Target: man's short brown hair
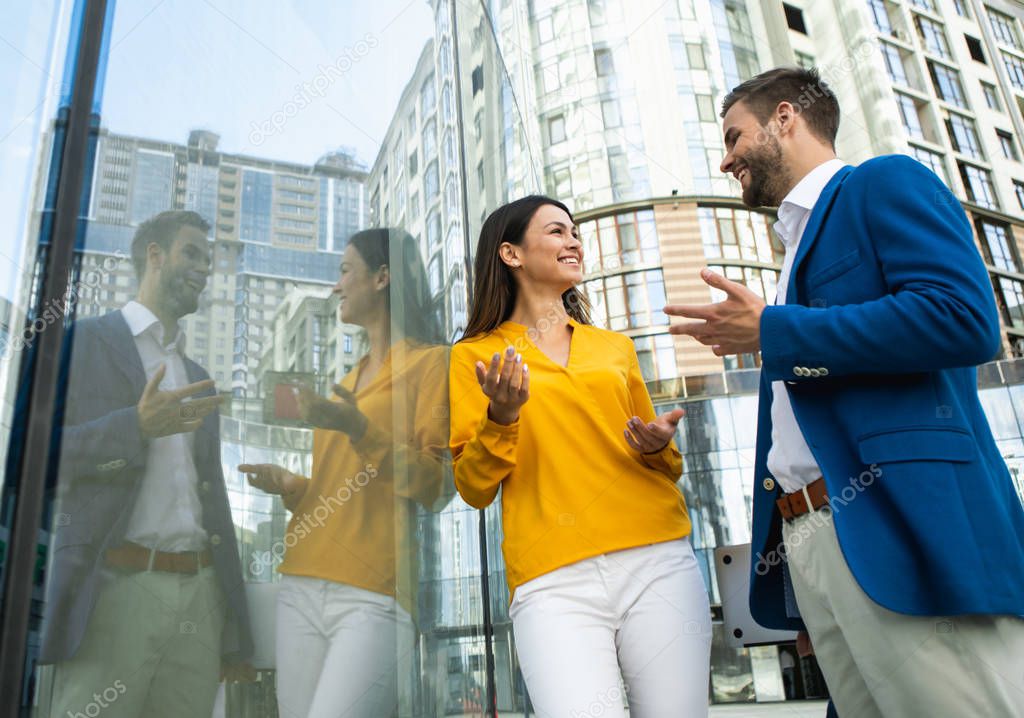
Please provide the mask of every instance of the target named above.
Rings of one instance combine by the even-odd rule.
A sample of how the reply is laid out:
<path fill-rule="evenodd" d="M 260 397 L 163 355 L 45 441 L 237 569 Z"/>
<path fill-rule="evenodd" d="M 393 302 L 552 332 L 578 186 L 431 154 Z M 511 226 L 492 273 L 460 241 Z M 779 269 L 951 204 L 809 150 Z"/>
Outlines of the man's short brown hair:
<path fill-rule="evenodd" d="M 804 119 L 811 132 L 834 147 L 839 125 L 840 109 L 836 96 L 820 76 L 816 68 L 782 67 L 764 72 L 736 86 L 724 99 L 721 114 L 723 118 L 731 107 L 740 101 L 747 106 L 762 126 L 766 125 L 781 102 L 789 102 Z"/>
<path fill-rule="evenodd" d="M 173 241 L 183 227 L 193 227 L 205 233 L 209 232 L 211 225 L 197 212 L 185 210 L 170 210 L 159 213 L 141 224 L 135 234 L 131 247 L 131 257 L 137 278 L 141 279 L 145 272 L 149 244 L 156 243 L 165 251 L 170 251 Z"/>

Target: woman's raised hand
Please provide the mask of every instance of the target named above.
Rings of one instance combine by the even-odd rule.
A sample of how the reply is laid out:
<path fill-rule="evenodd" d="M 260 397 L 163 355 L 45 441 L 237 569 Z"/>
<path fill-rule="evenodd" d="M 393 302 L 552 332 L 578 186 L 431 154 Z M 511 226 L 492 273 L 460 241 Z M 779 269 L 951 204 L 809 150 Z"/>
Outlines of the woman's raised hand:
<path fill-rule="evenodd" d="M 475 365 L 477 378 L 484 393 L 490 400 L 488 415 L 491 420 L 499 424 L 508 425 L 518 420 L 520 410 L 529 397 L 529 368 L 523 363 L 521 355 L 516 353 L 514 347 L 510 345 L 506 350 L 503 357 L 498 353 L 494 354 L 488 367 L 480 360 Z"/>
<path fill-rule="evenodd" d="M 678 423 L 685 414 L 684 409 L 676 409 L 672 411 L 657 417 L 654 421 L 645 423 L 639 417 L 635 416 L 628 420 L 624 432 L 627 443 L 634 449 L 642 453 L 655 453 L 666 447 L 675 434 Z"/>

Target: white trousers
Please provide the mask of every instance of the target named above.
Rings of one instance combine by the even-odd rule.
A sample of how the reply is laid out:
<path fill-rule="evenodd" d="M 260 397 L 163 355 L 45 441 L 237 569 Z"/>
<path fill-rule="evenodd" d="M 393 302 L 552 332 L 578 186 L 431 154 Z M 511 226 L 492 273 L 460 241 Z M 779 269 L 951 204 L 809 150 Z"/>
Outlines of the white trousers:
<path fill-rule="evenodd" d="M 837 540 L 831 512 L 826 508 L 783 524 L 783 537 L 797 603 L 839 715 L 843 718 L 902 718 L 924 716 L 931 718 L 1020 718 L 1024 717 L 1024 620 L 1016 617 L 981 615 L 942 617 L 913 616 L 895 613 L 875 603 L 863 592 L 847 565 Z"/>
<path fill-rule="evenodd" d="M 624 683 L 631 718 L 694 718 L 707 716 L 711 630 L 708 593 L 688 538 L 600 555 L 566 566 L 518 586 L 510 610 L 519 662 L 538 718 L 626 718 L 621 687 Z"/>
<path fill-rule="evenodd" d="M 277 694 L 280 718 L 379 718 L 392 715 L 398 700 L 398 671 L 408 666 L 414 646 L 415 633 L 411 617 L 392 597 L 331 581 L 297 576 L 284 576 L 278 594 L 277 617 Z"/>

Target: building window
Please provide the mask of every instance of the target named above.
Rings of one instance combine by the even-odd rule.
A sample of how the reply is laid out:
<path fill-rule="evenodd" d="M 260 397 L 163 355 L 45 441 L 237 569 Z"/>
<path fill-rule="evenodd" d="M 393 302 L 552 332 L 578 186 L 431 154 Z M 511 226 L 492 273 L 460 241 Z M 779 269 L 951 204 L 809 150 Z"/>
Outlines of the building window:
<path fill-rule="evenodd" d="M 653 210 L 645 209 L 604 217 L 581 225 L 580 233 L 584 246 L 584 255 L 587 259 L 587 270 L 611 272 L 622 268 L 639 264 L 656 264 L 661 261 Z"/>
<path fill-rule="evenodd" d="M 548 126 L 549 142 L 551 145 L 558 144 L 566 140 L 566 131 L 565 118 L 562 113 L 553 117 L 548 120 Z"/>
<path fill-rule="evenodd" d="M 1024 90 L 1024 61 L 1018 57 L 1004 52 L 1003 54 L 1005 67 L 1012 85 L 1019 90 Z"/>
<path fill-rule="evenodd" d="M 539 45 L 550 41 L 554 39 L 553 20 L 553 15 L 550 14 L 538 20 L 536 28 L 537 28 Z"/>
<path fill-rule="evenodd" d="M 611 76 L 614 72 L 613 60 L 611 50 L 605 48 L 595 49 L 594 58 L 597 75 L 600 77 L 606 77 Z"/>
<path fill-rule="evenodd" d="M 995 192 L 989 171 L 967 163 L 958 161 L 957 165 L 968 197 L 971 201 L 988 208 L 997 209 L 998 205 L 995 198 Z"/>
<path fill-rule="evenodd" d="M 925 139 L 918 109 L 915 100 L 911 97 L 899 92 L 895 93 L 904 128 L 910 137 L 920 139 Z"/>
<path fill-rule="evenodd" d="M 642 375 L 645 382 L 649 382 L 676 378 L 678 374 L 672 337 L 669 333 L 640 337 L 634 337 L 633 341 Z"/>
<path fill-rule="evenodd" d="M 437 136 L 436 121 L 432 118 L 424 123 L 422 134 L 422 150 L 425 161 L 434 158 L 437 154 Z"/>
<path fill-rule="evenodd" d="M 987 64 L 984 53 L 981 41 L 977 38 L 964 34 L 965 40 L 972 59 L 983 64 Z"/>
<path fill-rule="evenodd" d="M 1000 276 L 998 277 L 999 299 L 1002 306 L 1005 320 L 1007 324 L 1016 328 L 1024 327 L 1024 283 L 1018 280 Z"/>
<path fill-rule="evenodd" d="M 926 50 L 945 59 L 950 59 L 950 48 L 942 26 L 930 19 L 915 14 L 914 21 L 919 35 Z"/>
<path fill-rule="evenodd" d="M 690 69 L 697 70 L 707 70 L 706 58 L 703 45 L 698 43 L 686 43 L 686 49 L 688 62 Z"/>
<path fill-rule="evenodd" d="M 900 51 L 896 46 L 881 41 L 880 46 L 890 79 L 895 83 L 910 86 Z"/>
<path fill-rule="evenodd" d="M 744 285 L 767 302 L 774 301 L 777 292 L 778 270 L 735 266 L 731 265 L 717 265 L 709 264 L 709 269 L 733 281 Z M 725 299 L 725 294 L 719 290 L 712 290 L 712 301 L 716 302 Z"/>
<path fill-rule="evenodd" d="M 709 260 L 745 260 L 780 265 L 784 257 L 784 247 L 771 229 L 773 218 L 763 213 L 725 208 L 699 207 L 698 218 L 705 258 Z"/>
<path fill-rule="evenodd" d="M 478 65 L 473 70 L 471 75 L 472 91 L 473 95 L 475 95 L 483 90 L 484 82 L 483 70 L 482 65 Z"/>
<path fill-rule="evenodd" d="M 409 220 L 414 221 L 419 217 L 421 209 L 420 197 L 418 192 L 414 192 L 410 195 L 409 210 Z"/>
<path fill-rule="evenodd" d="M 783 3 L 783 7 L 788 27 L 792 30 L 807 35 L 807 28 L 803 17 L 802 10 L 787 3 Z"/>
<path fill-rule="evenodd" d="M 620 127 L 622 123 L 619 107 L 618 100 L 615 99 L 603 100 L 601 104 L 604 127 L 608 129 Z"/>
<path fill-rule="evenodd" d="M 967 0 L 954 0 L 954 7 L 957 14 L 961 17 L 968 18 L 970 17 L 969 10 L 967 4 Z"/>
<path fill-rule="evenodd" d="M 973 120 L 957 113 L 950 112 L 946 124 L 951 142 L 955 150 L 975 158 L 983 159 L 983 154 Z"/>
<path fill-rule="evenodd" d="M 1012 248 L 1011 238 L 1007 225 L 985 220 L 979 220 L 977 224 L 978 233 L 983 240 L 983 247 L 986 261 L 991 265 L 1002 270 L 1012 272 L 1020 272 L 1020 267 Z"/>
<path fill-rule="evenodd" d="M 1012 133 L 1002 130 L 997 129 L 996 131 L 1004 157 L 1011 160 L 1016 161 L 1020 160 L 1019 154 Z"/>
<path fill-rule="evenodd" d="M 696 94 L 695 97 L 698 113 L 698 118 L 703 122 L 716 122 L 718 118 L 716 116 L 714 102 L 711 95 L 701 94 Z"/>
<path fill-rule="evenodd" d="M 952 186 L 947 172 L 945 163 L 942 155 L 923 148 L 911 145 L 912 155 L 920 162 L 930 169 L 945 182 L 947 186 Z"/>
<path fill-rule="evenodd" d="M 806 53 L 798 51 L 794 51 L 795 59 L 797 65 L 806 69 L 810 69 L 814 67 L 815 63 L 814 57 Z"/>
<path fill-rule="evenodd" d="M 987 107 L 997 111 L 1001 111 L 1001 104 L 999 100 L 997 88 L 993 85 L 987 82 L 981 81 L 981 84 Z"/>
<path fill-rule="evenodd" d="M 959 74 L 956 70 L 929 60 L 927 63 L 936 94 L 941 99 L 962 107 L 967 107 Z"/>
<path fill-rule="evenodd" d="M 1013 180 L 1014 187 L 1015 193 L 1020 209 L 1024 211 L 1024 181 L 1017 180 Z"/>
<path fill-rule="evenodd" d="M 1018 50 L 1024 50 L 1016 26 L 1014 18 L 987 7 L 991 28 L 997 40 Z"/>
<path fill-rule="evenodd" d="M 346 333 L 343 337 L 343 350 L 345 354 L 351 354 L 353 350 L 353 346 L 352 335 Z"/>
<path fill-rule="evenodd" d="M 891 34 L 893 30 L 892 24 L 888 14 L 888 9 L 884 0 L 867 0 L 869 10 L 876 28 L 880 33 Z"/>
<path fill-rule="evenodd" d="M 439 174 L 437 162 L 430 162 L 425 171 L 424 180 L 424 195 L 425 201 L 428 205 L 438 196 L 439 190 Z"/>
<path fill-rule="evenodd" d="M 660 310 L 665 306 L 666 296 L 662 271 L 658 269 L 626 273 L 592 280 L 585 283 L 585 289 L 593 304 L 595 319 L 614 331 L 668 324 L 668 317 Z"/>
<path fill-rule="evenodd" d="M 430 74 L 421 86 L 420 99 L 421 117 L 426 118 L 432 115 L 436 106 L 436 93 L 434 85 L 434 75 Z"/>
<path fill-rule="evenodd" d="M 912 0 L 912 4 L 915 6 L 934 13 L 936 10 L 934 3 L 934 0 Z"/>

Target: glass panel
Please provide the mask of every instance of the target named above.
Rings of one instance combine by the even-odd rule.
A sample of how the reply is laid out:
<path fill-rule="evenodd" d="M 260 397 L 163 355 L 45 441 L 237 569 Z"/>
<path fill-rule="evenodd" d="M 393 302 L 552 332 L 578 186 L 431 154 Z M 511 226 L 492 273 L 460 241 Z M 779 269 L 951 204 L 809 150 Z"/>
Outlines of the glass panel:
<path fill-rule="evenodd" d="M 12 588 L 8 561 L 13 553 L 12 529 L 15 501 L 21 497 L 14 468 L 25 458 L 26 420 L 25 387 L 44 332 L 65 321 L 74 304 L 98 289 L 122 257 L 105 257 L 93 269 L 73 272 L 64 300 L 46 307 L 40 303 L 47 250 L 39 245 L 52 242 L 54 205 L 61 172 L 60 162 L 68 129 L 71 84 L 69 36 L 78 29 L 81 16 L 72 17 L 72 2 L 65 0 L 42 3 L 6 3 L 0 6 L 0 25 L 4 39 L 0 44 L 0 86 L 4 99 L 0 114 L 0 240 L 0 461 L 0 573 L 5 589 Z M 39 659 L 39 628 L 46 555 L 51 543 L 47 532 L 40 532 L 27 548 L 35 558 L 31 585 L 18 585 L 19 589 L 32 591 L 26 650 L 26 671 L 19 689 L 3 699 L 26 707 L 32 705 L 36 680 L 32 668 Z M 7 594 L 0 596 L 0 605 L 5 609 L 12 604 Z M 4 618 L 18 620 L 8 608 Z"/>
<path fill-rule="evenodd" d="M 159 684 L 172 685 L 183 715 L 210 715 L 219 691 L 226 715 L 306 715 L 316 699 L 343 713 L 371 703 L 373 715 L 471 715 L 488 703 L 489 684 L 483 624 L 485 570 L 478 540 L 480 514 L 456 497 L 448 452 L 448 345 L 465 327 L 467 237 L 478 233 L 483 209 L 539 186 L 531 166 L 505 166 L 527 152 L 513 138 L 524 136 L 514 97 L 480 10 L 459 11 L 450 3 L 410 5 L 386 0 L 371 7 L 349 3 L 284 5 L 259 13 L 237 0 L 214 5 L 119 3 L 111 14 L 113 47 L 104 59 L 95 170 L 80 261 L 94 283 L 78 302 L 55 505 L 45 527 L 52 548 L 43 608 L 47 626 L 36 641 L 44 664 L 34 675 L 42 714 L 92 713 L 94 696 L 114 692 L 129 713 L 145 714 Z M 21 187 L 33 187 L 53 125 L 39 135 L 46 71 L 55 15 L 20 8 L 6 27 L 22 27 L 35 44 L 27 68 L 3 57 L 12 114 L 31 120 L 5 148 L 32 160 L 2 166 Z M 509 660 L 497 663 L 500 709 L 519 709 Z M 8 196 L 9 217 L 38 222 L 27 193 Z M 502 601 L 501 558 L 491 564 L 492 595 Z M 221 668 L 247 682 L 220 685 Z M 333 629 L 314 638 L 309 631 L 336 619 Z M 463 113 L 475 121 L 467 134 L 459 123 Z M 27 224 L 8 233 L 28 237 Z"/>
<path fill-rule="evenodd" d="M 226 716 L 307 715 L 318 683 L 338 712 L 372 699 L 381 716 L 531 715 L 510 621 L 500 498 L 479 512 L 456 496 L 447 452 L 448 348 L 465 330 L 477 236 L 488 213 L 510 199 L 542 191 L 581 212 L 594 323 L 633 335 L 641 370 L 664 412 L 687 400 L 677 439 L 687 461 L 679 484 L 690 504 L 696 557 L 714 604 L 720 602 L 713 565 L 714 547 L 749 540 L 758 358 L 750 354 L 721 362 L 722 371 L 693 375 L 677 356 L 684 340 L 667 335 L 662 306 L 694 288 L 690 262 L 702 252 L 716 270 L 771 298 L 783 254 L 768 213 L 739 209 L 733 185 L 717 171 L 722 151 L 713 99 L 759 69 L 754 44 L 766 35 L 759 15 L 738 2 L 672 3 L 651 15 L 619 0 L 578 3 L 280 3 L 255 10 L 241 0 L 206 3 L 122 1 L 112 8 L 79 262 L 70 380 L 60 427 L 63 444 L 42 531 L 39 588 L 29 653 L 35 663 L 22 700 L 40 715 L 89 714 L 108 693 L 143 716 L 156 694 L 141 665 L 186 697 L 183 713 L 205 716 L 216 699 Z M 1 327 L 22 327 L 32 315 L 30 299 L 55 141 L 61 130 L 51 96 L 71 9 L 5 8 L 0 67 L 9 108 L 0 143 L 10 242 Z M 728 649 L 716 625 L 711 688 L 715 702 L 782 697 L 777 652 Z M 995 388 L 983 399 L 1005 454 L 1024 453 L 1005 401 L 1021 392 Z M 1024 326 L 1022 283 L 1006 276 L 995 287 L 1007 326 Z M 3 356 L 5 452 L 18 422 L 10 419 L 20 353 Z M 934 58 L 931 76 L 943 97 L 964 104 L 959 72 Z M 884 45 L 893 82 L 921 85 L 916 68 L 897 45 Z M 323 624 L 336 609 L 355 619 L 355 634 L 303 638 L 303 629 Z M 901 98 L 910 137 L 933 139 L 935 129 L 909 95 Z M 963 181 L 979 202 L 996 201 L 989 171 L 968 164 Z M 879 27 L 913 17 L 881 0 L 869 3 Z M 642 63 L 652 52 L 674 61 L 664 88 Z M 934 54 L 948 51 L 943 28 L 930 21 L 919 28 Z M 959 148 L 980 148 L 976 127 L 954 119 Z M 989 236 L 993 263 L 1015 261 L 1012 244 Z M 329 642 L 356 667 L 343 671 L 319 657 Z M 944 157 L 916 147 L 920 159 L 942 172 Z M 143 656 L 132 640 L 156 640 L 159 650 Z M 713 207 L 694 207 L 694 194 L 714 195 Z M 221 667 L 247 682 L 220 684 Z M 644 23 L 645 43 L 625 42 Z M 673 271 L 661 271 L 662 240 Z"/>

